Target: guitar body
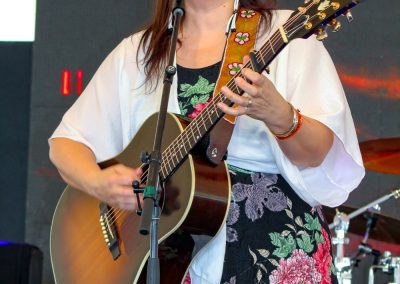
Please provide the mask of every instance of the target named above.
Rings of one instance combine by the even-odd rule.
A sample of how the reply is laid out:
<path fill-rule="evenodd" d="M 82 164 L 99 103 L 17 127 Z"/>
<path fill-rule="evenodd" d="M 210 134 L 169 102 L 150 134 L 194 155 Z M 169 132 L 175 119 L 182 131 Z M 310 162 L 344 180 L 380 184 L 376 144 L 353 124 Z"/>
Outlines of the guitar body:
<path fill-rule="evenodd" d="M 143 236 L 138 233 L 140 218 L 135 212 L 113 210 L 107 213 L 110 218 L 108 225 L 114 226 L 118 245 L 119 255 L 114 258 L 106 242 L 102 225 L 100 221 L 101 213 L 100 207 L 101 202 L 77 189 L 68 186 L 64 191 L 58 203 L 53 217 L 50 240 L 51 258 L 55 280 L 57 284 L 104 283 L 146 283 L 146 264 L 149 253 L 149 236 Z M 206 235 L 211 237 L 215 236 L 226 219 L 230 195 L 230 185 L 229 174 L 224 162 L 217 166 L 211 166 L 203 157 L 190 155 L 168 180 L 163 195 L 163 204 L 159 227 L 159 239 L 160 275 L 161 283 L 181 283 L 192 260 L 194 244 L 190 234 Z M 119 163 L 132 167 L 140 166 L 138 159 L 140 152 L 150 148 L 153 142 L 157 118 L 154 114 L 145 122 L 127 148 L 116 157 L 100 164 L 103 168 Z M 183 131 L 187 123 L 172 114 L 168 114 L 163 139 L 163 150 Z"/>

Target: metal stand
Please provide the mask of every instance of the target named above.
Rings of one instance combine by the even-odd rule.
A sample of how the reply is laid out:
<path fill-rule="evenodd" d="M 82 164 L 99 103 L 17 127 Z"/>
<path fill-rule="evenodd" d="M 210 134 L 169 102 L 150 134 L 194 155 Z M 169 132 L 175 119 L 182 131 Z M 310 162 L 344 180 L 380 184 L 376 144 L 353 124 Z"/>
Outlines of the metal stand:
<path fill-rule="evenodd" d="M 374 207 L 377 205 L 378 205 L 391 198 L 391 197 L 400 198 L 400 189 L 396 189 L 391 192 L 391 193 L 384 196 L 360 208 L 349 214 L 348 213 L 348 217 L 350 220 L 355 217 L 363 213 L 369 209 Z M 334 223 L 333 223 L 329 225 L 330 230 L 331 229 L 333 229 L 335 225 Z"/>
<path fill-rule="evenodd" d="M 176 70 L 175 66 L 173 65 L 175 56 L 177 39 L 181 21 L 184 14 L 183 4 L 183 0 L 176 0 L 173 10 L 174 22 L 168 65 L 165 70 L 164 83 L 160 109 L 158 116 L 156 131 L 153 150 L 150 154 L 142 155 L 142 159 L 148 164 L 148 177 L 143 194 L 143 207 L 140 227 L 139 231 L 142 235 L 146 235 L 150 233 L 150 255 L 147 268 L 147 279 L 146 283 L 151 284 L 156 284 L 160 283 L 160 267 L 158 255 L 158 221 L 160 216 L 159 199 L 160 196 L 159 181 L 160 170 L 162 161 L 161 147 L 162 141 L 162 136 L 164 129 L 170 90 Z"/>
<path fill-rule="evenodd" d="M 339 284 L 351 284 L 352 268 L 351 263 L 351 259 L 348 257 L 344 257 L 345 253 L 344 245 L 347 245 L 349 243 L 349 239 L 345 236 L 349 227 L 350 220 L 347 215 L 338 211 L 334 219 L 334 225 L 335 229 L 336 237 L 332 238 L 332 244 L 337 246 L 336 249 L 336 256 L 334 259 L 334 263 L 336 268 L 336 272 Z"/>
<path fill-rule="evenodd" d="M 355 217 L 363 213 L 369 209 L 374 208 L 380 210 L 379 204 L 380 204 L 392 197 L 399 198 L 400 196 L 400 189 L 396 189 L 390 193 L 366 205 L 347 215 L 347 214 L 337 211 L 333 222 L 329 226 L 330 229 L 335 229 L 336 237 L 332 238 L 332 244 L 337 246 L 336 255 L 334 262 L 336 268 L 336 272 L 339 284 L 351 284 L 352 276 L 352 268 L 353 262 L 350 257 L 345 257 L 344 246 L 348 244 L 349 240 L 346 236 L 349 226 L 350 220 Z M 383 269 L 385 268 L 394 270 L 396 284 L 400 284 L 400 258 L 396 258 L 390 261 L 391 264 L 375 265 L 370 268 L 370 278 L 372 282 L 368 284 L 373 284 L 373 273 L 374 269 L 379 268 Z M 368 239 L 370 229 L 367 228 L 363 243 Z M 393 260 L 396 264 L 392 264 Z M 381 262 L 385 260 L 385 257 Z M 372 278 L 371 277 L 372 272 Z"/>
<path fill-rule="evenodd" d="M 394 282 L 390 282 L 387 284 L 400 284 L 400 257 L 392 257 L 391 253 L 387 251 L 385 251 L 379 265 L 374 265 L 370 267 L 369 272 L 368 284 L 374 284 L 374 271 L 378 269 L 380 269 L 384 272 L 386 273 L 393 274 L 394 278 Z"/>

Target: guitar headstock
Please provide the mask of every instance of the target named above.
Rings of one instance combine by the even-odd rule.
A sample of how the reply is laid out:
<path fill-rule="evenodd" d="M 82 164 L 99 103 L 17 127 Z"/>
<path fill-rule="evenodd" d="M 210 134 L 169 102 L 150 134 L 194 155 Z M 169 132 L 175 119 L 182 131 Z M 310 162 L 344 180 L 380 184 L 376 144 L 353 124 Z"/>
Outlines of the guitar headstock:
<path fill-rule="evenodd" d="M 284 27 L 288 38 L 292 39 L 297 38 L 306 38 L 315 33 L 318 40 L 323 40 L 328 37 L 327 28 L 330 27 L 334 33 L 339 30 L 342 24 L 336 19 L 341 15 L 345 15 L 350 23 L 353 19 L 350 9 L 364 0 L 306 0 L 304 5 L 299 7 L 291 16 L 285 24 Z"/>

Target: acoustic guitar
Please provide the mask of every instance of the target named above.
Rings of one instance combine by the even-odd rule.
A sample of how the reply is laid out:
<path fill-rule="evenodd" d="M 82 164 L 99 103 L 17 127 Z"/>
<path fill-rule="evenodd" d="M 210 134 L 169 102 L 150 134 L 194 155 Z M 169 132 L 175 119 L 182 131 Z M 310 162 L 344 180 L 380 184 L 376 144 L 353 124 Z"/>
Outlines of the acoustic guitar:
<path fill-rule="evenodd" d="M 190 235 L 204 235 L 213 238 L 218 232 L 226 220 L 230 199 L 230 186 L 229 173 L 224 162 L 216 166 L 211 164 L 201 155 L 194 155 L 192 150 L 224 115 L 215 105 L 221 101 L 233 105 L 220 92 L 191 123 L 173 114 L 167 115 L 163 141 L 160 180 L 163 187 L 159 228 L 159 239 L 160 275 L 161 283 L 181 283 L 194 256 L 194 244 Z M 77 189 L 67 186 L 59 200 L 54 214 L 51 228 L 50 245 L 51 258 L 55 281 L 59 284 L 98 284 L 107 283 L 118 284 L 145 283 L 146 279 L 145 267 L 149 254 L 149 237 L 138 234 L 140 218 L 135 212 L 125 211 L 111 207 Z M 350 0 L 310 0 L 291 14 L 290 18 L 276 31 L 258 51 L 252 52 L 251 61 L 244 66 L 261 73 L 290 41 L 296 38 L 307 38 L 315 32 L 318 40 L 327 38 L 326 29 L 330 25 L 335 32 L 340 28 L 340 23 L 335 19 L 340 15 L 346 15 L 348 19 L 352 20 L 350 9 L 362 1 Z M 147 176 L 146 166 L 137 161 L 141 150 L 147 149 L 153 140 L 156 124 L 156 114 L 145 122 L 129 145 L 117 156 L 100 164 L 101 169 L 119 163 L 132 167 L 142 167 L 144 171 L 140 182 L 145 183 Z M 239 94 L 243 93 L 231 79 L 226 86 Z M 240 72 L 236 76 L 242 76 Z"/>

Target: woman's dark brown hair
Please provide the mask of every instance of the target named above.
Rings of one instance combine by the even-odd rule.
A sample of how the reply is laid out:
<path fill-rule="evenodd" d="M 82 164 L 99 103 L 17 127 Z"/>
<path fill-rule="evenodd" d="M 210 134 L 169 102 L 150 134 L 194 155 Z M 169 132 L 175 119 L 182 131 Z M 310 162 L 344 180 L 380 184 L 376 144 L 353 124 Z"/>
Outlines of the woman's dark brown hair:
<path fill-rule="evenodd" d="M 174 1 L 172 0 L 158 0 L 156 6 L 156 11 L 150 24 L 145 29 L 140 41 L 137 56 L 141 47 L 144 53 L 144 60 L 145 72 L 147 80 L 155 78 L 159 78 L 162 73 L 166 63 L 170 44 L 171 34 L 168 30 L 168 23 Z M 262 14 L 263 24 L 268 25 L 271 19 L 271 9 L 275 9 L 275 0 L 240 0 L 240 6 L 245 8 L 254 10 L 259 12 Z"/>

